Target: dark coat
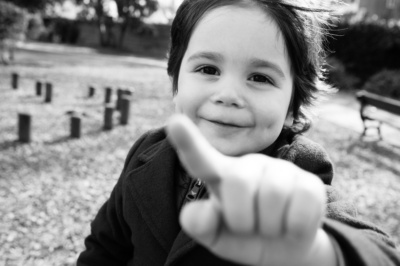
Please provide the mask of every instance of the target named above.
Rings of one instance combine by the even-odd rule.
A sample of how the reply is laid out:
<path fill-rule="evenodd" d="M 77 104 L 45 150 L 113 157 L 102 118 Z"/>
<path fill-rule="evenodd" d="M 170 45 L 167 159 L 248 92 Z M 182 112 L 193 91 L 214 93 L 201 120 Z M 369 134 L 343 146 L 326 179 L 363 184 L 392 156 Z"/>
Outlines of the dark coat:
<path fill-rule="evenodd" d="M 178 194 L 187 193 L 177 186 L 176 176 L 178 176 L 179 161 L 174 150 L 166 139 L 165 131 L 162 129 L 149 132 L 142 136 L 131 149 L 127 157 L 123 171 L 107 202 L 103 205 L 91 225 L 91 233 L 85 240 L 86 250 L 80 254 L 77 266 L 90 265 L 96 266 L 107 265 L 144 265 L 148 266 L 165 265 L 236 265 L 230 262 L 224 261 L 211 254 L 208 250 L 197 244 L 181 230 L 178 220 L 179 213 L 176 198 Z M 348 265 L 355 266 L 369 265 L 373 266 L 388 265 L 400 265 L 400 256 L 384 233 L 374 226 L 355 219 L 355 211 L 351 205 L 340 199 L 339 195 L 330 185 L 333 175 L 332 166 L 326 154 L 320 146 L 303 137 L 297 137 L 290 141 L 279 139 L 275 145 L 273 156 L 290 161 L 302 168 L 318 175 L 327 186 L 328 195 L 327 212 L 323 222 L 323 227 L 338 243 Z"/>

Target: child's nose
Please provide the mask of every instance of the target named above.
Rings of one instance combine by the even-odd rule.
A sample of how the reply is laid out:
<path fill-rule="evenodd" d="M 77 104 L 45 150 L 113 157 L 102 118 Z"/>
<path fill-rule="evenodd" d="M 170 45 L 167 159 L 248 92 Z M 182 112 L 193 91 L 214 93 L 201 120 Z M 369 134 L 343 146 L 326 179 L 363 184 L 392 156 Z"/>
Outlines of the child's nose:
<path fill-rule="evenodd" d="M 232 82 L 226 81 L 228 82 L 221 82 L 220 86 L 217 87 L 217 91 L 212 95 L 211 100 L 214 104 L 221 105 L 228 107 L 243 108 L 245 105 L 245 101 L 244 101 L 240 87 L 240 82 Z"/>

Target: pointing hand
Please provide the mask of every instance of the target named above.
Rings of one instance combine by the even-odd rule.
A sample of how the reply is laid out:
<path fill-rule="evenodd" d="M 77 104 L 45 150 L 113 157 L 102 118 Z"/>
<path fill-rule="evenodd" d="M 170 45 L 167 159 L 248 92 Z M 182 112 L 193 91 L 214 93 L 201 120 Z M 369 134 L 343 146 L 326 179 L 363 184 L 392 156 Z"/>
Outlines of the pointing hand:
<path fill-rule="evenodd" d="M 259 154 L 251 154 L 240 157 L 231 157 L 223 155 L 210 145 L 197 128 L 188 118 L 182 115 L 175 115 L 170 120 L 167 126 L 168 138 L 176 150 L 181 161 L 185 168 L 192 177 L 199 178 L 205 182 L 210 193 L 210 198 L 206 200 L 195 201 L 186 205 L 180 213 L 180 222 L 186 233 L 217 256 L 242 264 L 253 265 L 336 265 L 336 259 L 331 241 L 328 236 L 321 228 L 321 220 L 324 214 L 325 204 L 325 188 L 318 177 L 301 169 L 289 162 Z"/>

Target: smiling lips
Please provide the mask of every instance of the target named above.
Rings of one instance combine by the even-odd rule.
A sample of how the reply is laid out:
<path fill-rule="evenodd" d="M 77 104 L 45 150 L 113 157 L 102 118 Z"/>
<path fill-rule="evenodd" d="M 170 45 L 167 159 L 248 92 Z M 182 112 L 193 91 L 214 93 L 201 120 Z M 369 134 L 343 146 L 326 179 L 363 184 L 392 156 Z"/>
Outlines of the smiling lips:
<path fill-rule="evenodd" d="M 249 127 L 249 126 L 234 122 L 229 121 L 225 121 L 214 119 L 208 119 L 204 118 L 205 120 L 209 122 L 220 126 L 227 127 L 244 128 Z"/>

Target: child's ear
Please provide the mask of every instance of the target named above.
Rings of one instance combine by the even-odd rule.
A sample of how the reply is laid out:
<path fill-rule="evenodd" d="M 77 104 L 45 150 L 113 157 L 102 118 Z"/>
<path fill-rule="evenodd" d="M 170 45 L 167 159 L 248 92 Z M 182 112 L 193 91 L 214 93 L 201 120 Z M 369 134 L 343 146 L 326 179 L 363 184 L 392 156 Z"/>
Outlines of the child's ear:
<path fill-rule="evenodd" d="M 294 119 L 293 117 L 293 113 L 290 111 L 289 111 L 285 120 L 284 125 L 286 127 L 291 127 L 293 124 Z"/>

